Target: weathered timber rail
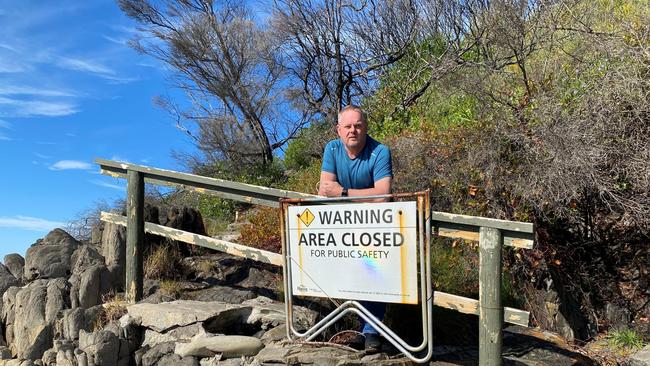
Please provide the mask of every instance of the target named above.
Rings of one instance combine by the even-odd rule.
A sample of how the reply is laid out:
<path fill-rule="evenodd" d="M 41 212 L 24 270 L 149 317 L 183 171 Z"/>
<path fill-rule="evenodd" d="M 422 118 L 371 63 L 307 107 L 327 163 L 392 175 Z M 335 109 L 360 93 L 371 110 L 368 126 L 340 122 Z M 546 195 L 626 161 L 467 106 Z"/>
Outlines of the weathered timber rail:
<path fill-rule="evenodd" d="M 305 199 L 318 197 L 313 195 L 265 187 L 132 164 L 101 159 L 96 159 L 102 174 L 128 179 L 127 192 L 127 217 L 102 212 L 101 220 L 127 227 L 127 244 L 126 297 L 129 302 L 139 301 L 142 296 L 142 253 L 141 248 L 146 232 L 275 265 L 282 265 L 282 256 L 278 254 L 150 223 L 144 223 L 144 183 L 169 186 L 244 202 L 279 208 L 279 198 Z M 479 300 L 459 296 L 438 291 L 433 292 L 433 305 L 479 316 L 479 361 L 481 365 L 501 365 L 502 327 L 503 321 L 528 327 L 529 312 L 502 306 L 501 297 L 502 265 L 501 251 L 503 246 L 525 249 L 532 248 L 534 240 L 534 226 L 529 223 L 453 214 L 433 211 L 430 217 L 433 234 L 444 237 L 479 241 Z"/>

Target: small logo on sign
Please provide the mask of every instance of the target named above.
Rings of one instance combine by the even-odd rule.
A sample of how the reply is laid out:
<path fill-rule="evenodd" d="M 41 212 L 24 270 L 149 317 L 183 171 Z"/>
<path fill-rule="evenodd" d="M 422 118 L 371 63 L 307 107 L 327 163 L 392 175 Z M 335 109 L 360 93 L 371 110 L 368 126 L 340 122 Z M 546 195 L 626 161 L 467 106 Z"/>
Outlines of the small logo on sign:
<path fill-rule="evenodd" d="M 315 218 L 315 217 L 312 212 L 308 209 L 306 209 L 299 217 L 302 222 L 307 226 L 308 226 L 312 223 Z"/>

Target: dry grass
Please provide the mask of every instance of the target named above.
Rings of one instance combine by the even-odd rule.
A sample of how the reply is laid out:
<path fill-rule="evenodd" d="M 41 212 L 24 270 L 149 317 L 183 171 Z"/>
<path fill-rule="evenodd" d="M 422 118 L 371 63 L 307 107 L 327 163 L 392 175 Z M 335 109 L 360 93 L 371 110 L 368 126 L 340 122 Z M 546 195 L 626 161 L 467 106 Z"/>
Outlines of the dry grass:
<path fill-rule="evenodd" d="M 108 324 L 119 319 L 127 313 L 127 303 L 122 295 L 111 292 L 102 297 L 102 310 L 96 319 L 93 325 L 93 331 L 97 331 L 103 329 Z"/>
<path fill-rule="evenodd" d="M 175 299 L 179 299 L 181 296 L 183 291 L 183 287 L 181 283 L 177 281 L 171 280 L 165 280 L 160 283 L 160 290 L 162 294 L 168 297 Z"/>
<path fill-rule="evenodd" d="M 157 279 L 157 280 L 181 277 L 185 271 L 185 265 L 182 260 L 183 259 L 181 253 L 172 246 L 168 245 L 160 245 L 151 251 L 146 257 L 144 261 L 144 277 L 150 279 Z"/>

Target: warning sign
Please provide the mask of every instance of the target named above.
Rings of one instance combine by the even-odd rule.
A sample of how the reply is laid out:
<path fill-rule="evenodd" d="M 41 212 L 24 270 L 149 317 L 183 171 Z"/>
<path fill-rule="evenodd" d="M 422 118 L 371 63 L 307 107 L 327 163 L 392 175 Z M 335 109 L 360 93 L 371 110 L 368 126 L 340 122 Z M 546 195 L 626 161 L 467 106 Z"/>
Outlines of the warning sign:
<path fill-rule="evenodd" d="M 287 212 L 288 231 L 287 236 L 293 294 L 301 296 L 312 296 L 413 304 L 417 304 L 417 235 L 416 231 L 417 213 L 415 202 L 395 202 L 309 206 L 290 206 Z"/>

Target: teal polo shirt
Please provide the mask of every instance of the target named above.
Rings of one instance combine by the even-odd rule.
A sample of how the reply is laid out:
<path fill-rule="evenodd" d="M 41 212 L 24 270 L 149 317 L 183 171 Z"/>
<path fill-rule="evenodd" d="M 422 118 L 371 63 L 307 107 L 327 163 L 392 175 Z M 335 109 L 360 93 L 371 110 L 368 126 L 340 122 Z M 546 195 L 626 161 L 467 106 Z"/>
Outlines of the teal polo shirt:
<path fill-rule="evenodd" d="M 366 136 L 366 143 L 362 151 L 356 158 L 352 159 L 348 157 L 345 147 L 340 139 L 333 140 L 328 143 L 325 148 L 323 158 L 322 171 L 331 173 L 336 175 L 337 181 L 343 188 L 352 189 L 360 189 L 373 188 L 376 181 L 386 177 L 392 177 L 392 171 L 391 156 L 389 148 L 373 139 L 369 136 Z"/>

